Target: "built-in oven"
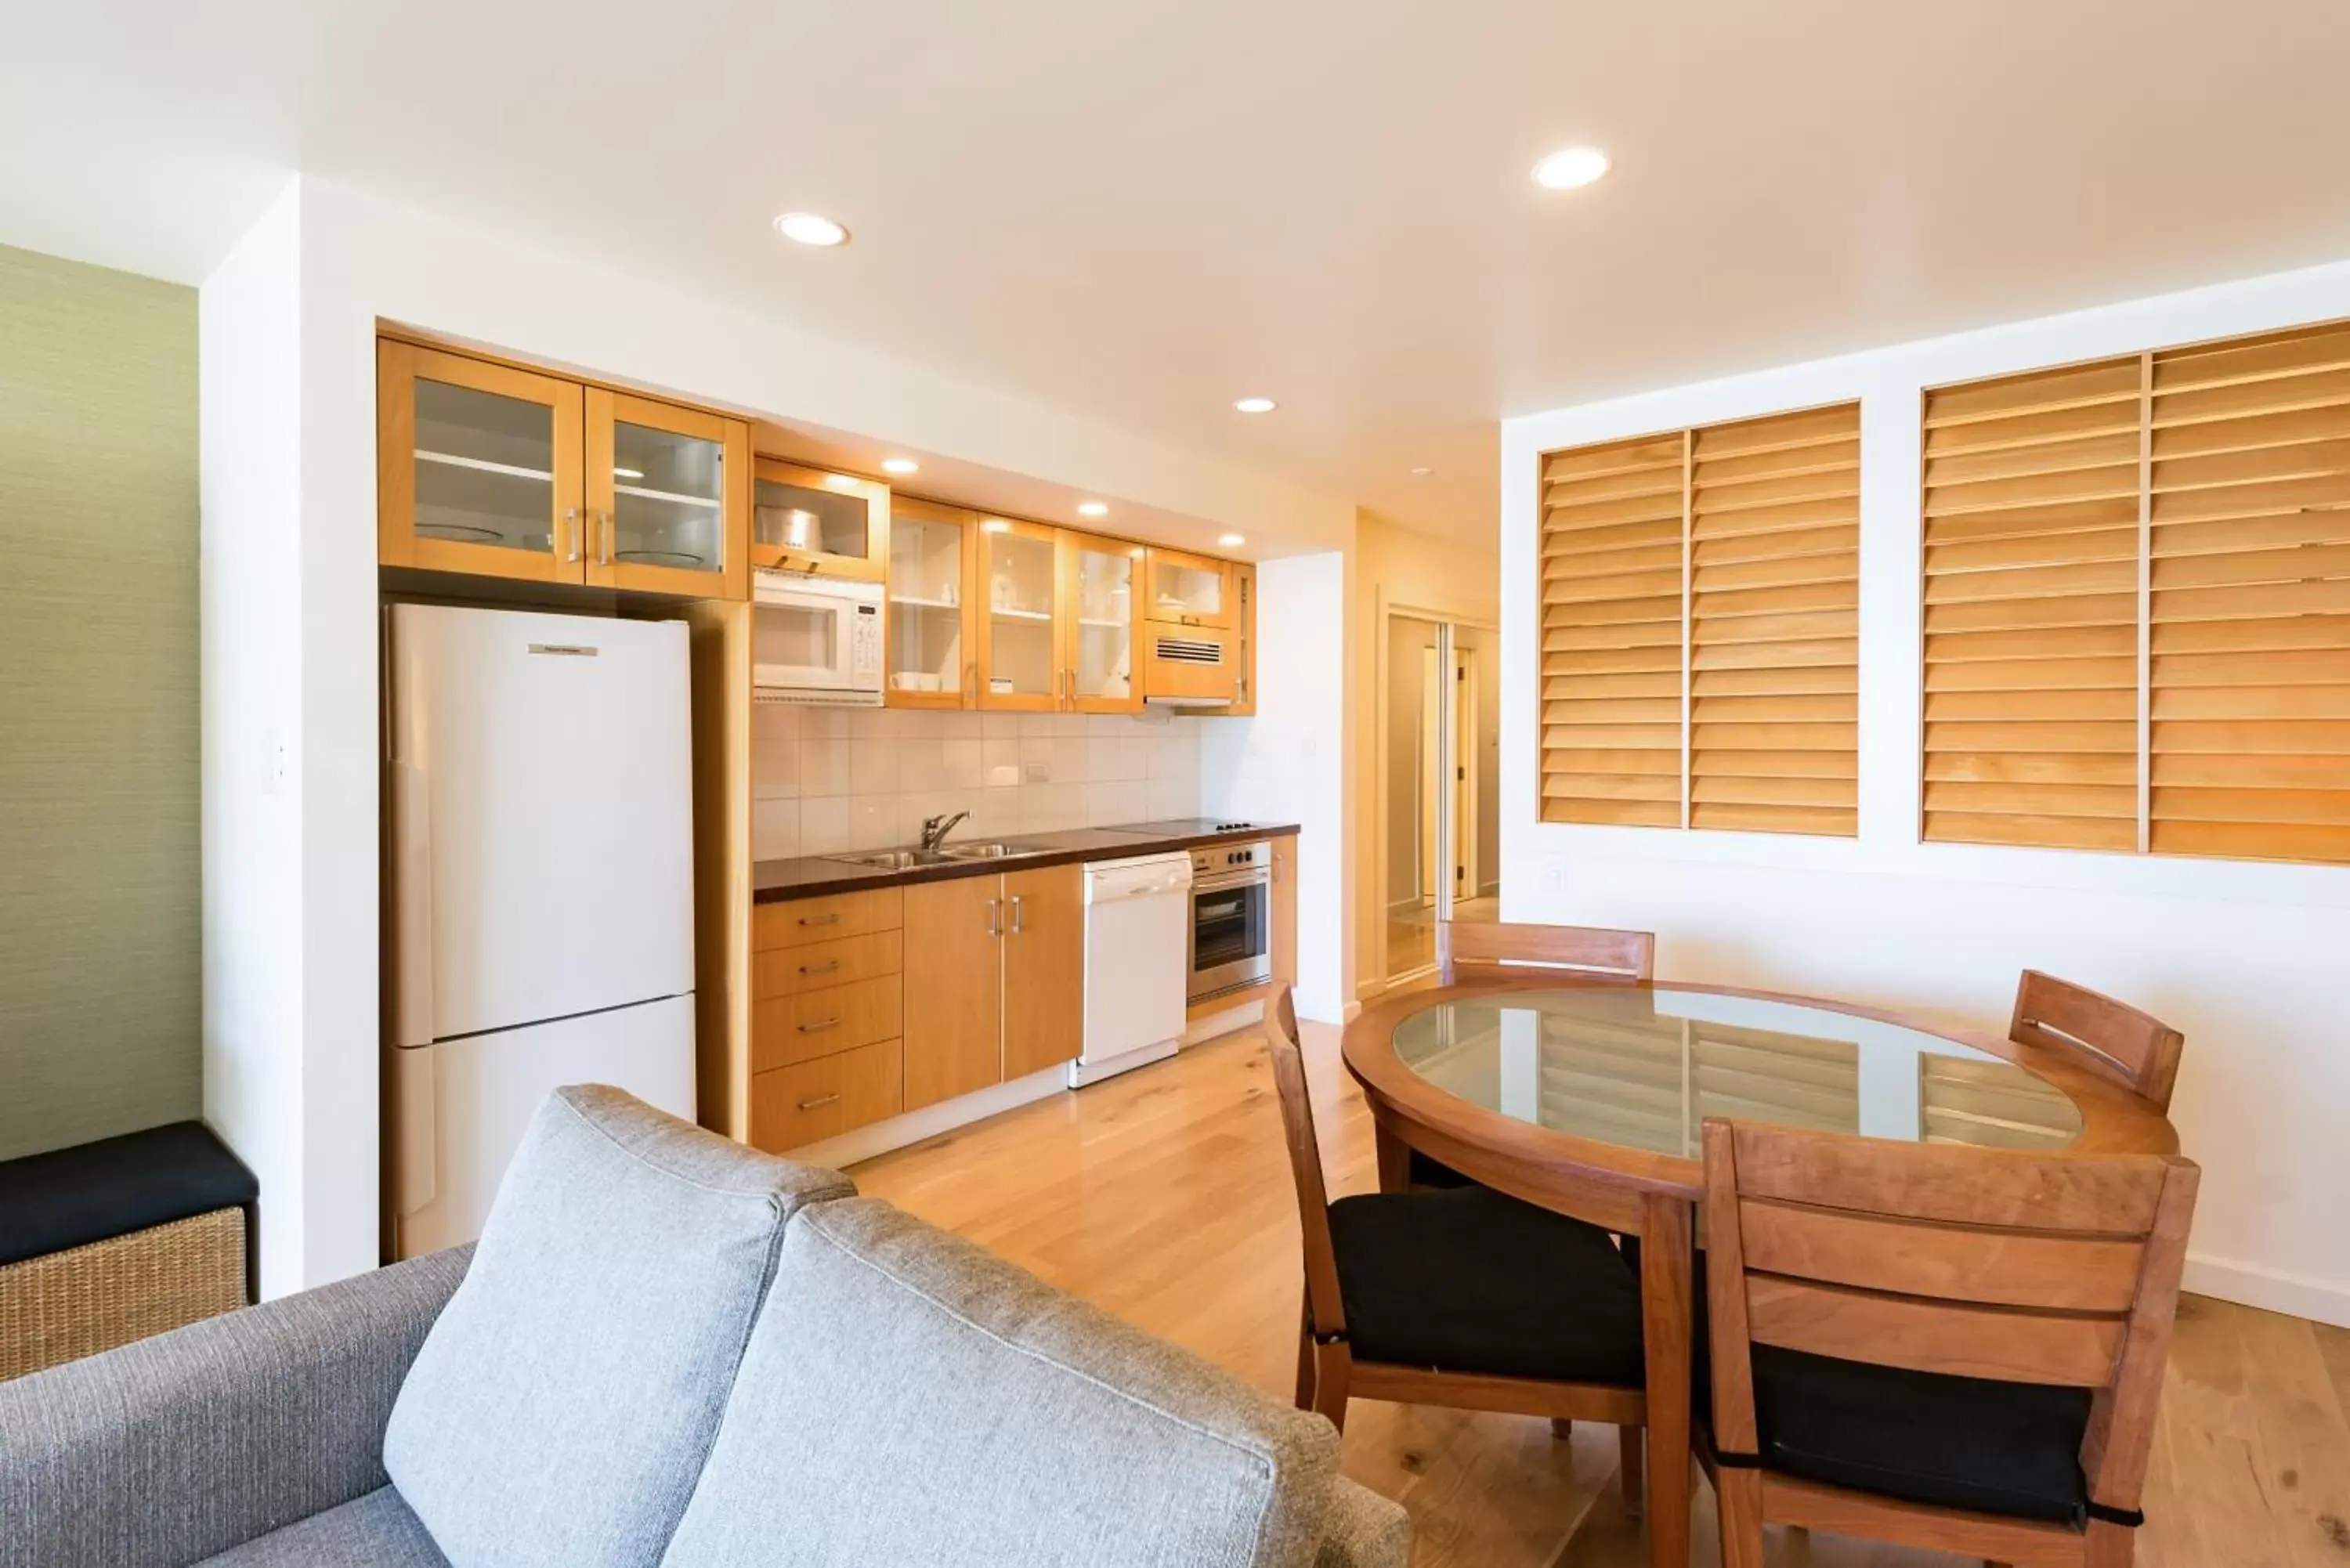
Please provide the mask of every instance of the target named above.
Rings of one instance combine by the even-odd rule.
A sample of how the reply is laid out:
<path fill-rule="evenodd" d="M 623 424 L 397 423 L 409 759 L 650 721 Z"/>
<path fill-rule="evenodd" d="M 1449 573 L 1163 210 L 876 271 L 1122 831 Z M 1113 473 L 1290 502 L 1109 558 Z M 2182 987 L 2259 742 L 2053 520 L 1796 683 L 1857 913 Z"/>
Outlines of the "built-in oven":
<path fill-rule="evenodd" d="M 1193 1002 L 1261 983 L 1271 978 L 1271 847 L 1268 841 L 1239 845 L 1222 845 L 1192 851 L 1188 1000 Z"/>
<path fill-rule="evenodd" d="M 764 701 L 879 705 L 883 701 L 883 588 L 879 583 L 762 570 L 754 573 L 753 680 L 755 697 Z"/>

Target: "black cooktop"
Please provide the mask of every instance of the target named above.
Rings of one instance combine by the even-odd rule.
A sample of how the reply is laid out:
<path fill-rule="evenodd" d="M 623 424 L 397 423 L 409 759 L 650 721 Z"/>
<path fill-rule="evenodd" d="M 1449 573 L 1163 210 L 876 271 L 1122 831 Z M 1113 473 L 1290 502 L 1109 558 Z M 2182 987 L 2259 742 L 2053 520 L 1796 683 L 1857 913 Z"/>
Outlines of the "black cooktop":
<path fill-rule="evenodd" d="M 1121 830 L 1159 834 L 1170 836 L 1189 836 L 1206 834 L 1247 831 L 1261 826 L 1249 821 L 1207 818 L 1203 817 L 1119 825 Z"/>

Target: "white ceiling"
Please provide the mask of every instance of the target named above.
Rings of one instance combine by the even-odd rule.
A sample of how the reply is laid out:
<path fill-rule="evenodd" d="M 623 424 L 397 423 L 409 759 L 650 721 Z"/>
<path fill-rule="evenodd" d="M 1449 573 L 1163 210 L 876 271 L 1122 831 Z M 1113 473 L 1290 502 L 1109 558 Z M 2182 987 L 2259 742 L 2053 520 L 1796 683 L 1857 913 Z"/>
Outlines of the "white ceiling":
<path fill-rule="evenodd" d="M 902 356 L 1279 471 L 1432 531 L 1491 537 L 1497 417 L 1682 380 L 2350 254 L 2350 117 L 2342 110 L 2350 8 L 2337 0 L 1976 0 L 1933 5 L 1861 0 L 1496 3 L 1492 0 L 7 0 L 0 75 L 0 240 L 195 282 L 297 166 L 763 306 Z M 1543 192 L 1526 176 L 1539 154 L 1577 140 L 1605 145 L 1617 171 L 1584 192 Z M 766 223 L 795 206 L 830 213 L 857 234 L 837 253 L 790 247 Z M 1230 400 L 1258 391 L 1282 400 L 1272 417 L 1240 417 Z"/>

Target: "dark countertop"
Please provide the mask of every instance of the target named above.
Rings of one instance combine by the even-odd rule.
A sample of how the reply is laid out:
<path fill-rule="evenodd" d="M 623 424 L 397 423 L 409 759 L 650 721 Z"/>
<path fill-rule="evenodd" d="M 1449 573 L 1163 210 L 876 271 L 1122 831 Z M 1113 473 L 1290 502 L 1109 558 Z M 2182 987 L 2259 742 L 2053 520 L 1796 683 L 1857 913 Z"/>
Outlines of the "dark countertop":
<path fill-rule="evenodd" d="M 1035 853 L 986 859 L 947 861 L 899 870 L 863 867 L 833 857 L 808 857 L 758 862 L 753 867 L 754 902 L 766 902 L 1084 862 L 1297 835 L 1296 824 L 1257 824 L 1238 827 L 1221 826 L 1216 819 L 1199 818 L 1002 836 L 1007 842 L 1035 846 Z"/>

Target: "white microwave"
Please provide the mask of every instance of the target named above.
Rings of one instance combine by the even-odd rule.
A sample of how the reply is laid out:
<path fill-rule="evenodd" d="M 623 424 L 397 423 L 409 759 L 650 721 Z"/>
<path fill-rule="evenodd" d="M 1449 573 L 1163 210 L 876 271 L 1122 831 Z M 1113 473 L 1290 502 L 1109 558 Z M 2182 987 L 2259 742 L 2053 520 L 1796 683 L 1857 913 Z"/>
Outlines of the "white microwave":
<path fill-rule="evenodd" d="M 880 584 L 762 570 L 754 573 L 754 696 L 760 701 L 879 706 L 883 701 L 884 591 Z"/>

